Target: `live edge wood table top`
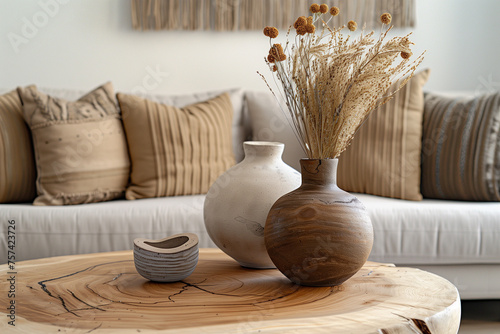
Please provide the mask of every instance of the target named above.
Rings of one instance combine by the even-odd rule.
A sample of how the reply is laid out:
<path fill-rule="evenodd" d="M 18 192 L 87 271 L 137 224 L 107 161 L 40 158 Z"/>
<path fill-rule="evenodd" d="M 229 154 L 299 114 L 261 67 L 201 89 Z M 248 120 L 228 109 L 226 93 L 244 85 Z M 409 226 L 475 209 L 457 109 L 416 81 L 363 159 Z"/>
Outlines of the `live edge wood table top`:
<path fill-rule="evenodd" d="M 13 275 L 6 265 L 1 265 L 0 333 L 150 333 L 313 333 L 458 333 L 461 312 L 459 294 L 453 285 L 441 277 L 416 269 L 395 267 L 391 265 L 369 262 L 353 277 L 339 287 L 304 287 L 293 284 L 276 269 L 257 270 L 242 268 L 234 261 L 217 249 L 201 249 L 198 265 L 193 273 L 183 281 L 174 283 L 153 283 L 143 278 L 136 272 L 131 251 L 58 257 L 27 261 L 17 263 Z M 12 300 L 16 308 L 12 313 Z M 7 292 L 14 290 L 15 297 Z M 11 319 L 15 314 L 14 327 Z"/>

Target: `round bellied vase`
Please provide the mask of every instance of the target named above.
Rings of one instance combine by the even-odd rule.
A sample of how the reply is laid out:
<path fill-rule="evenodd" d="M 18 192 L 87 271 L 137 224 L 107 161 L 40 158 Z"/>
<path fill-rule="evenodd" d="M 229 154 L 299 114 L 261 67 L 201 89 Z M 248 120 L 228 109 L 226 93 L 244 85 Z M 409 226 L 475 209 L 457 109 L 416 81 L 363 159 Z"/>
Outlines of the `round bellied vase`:
<path fill-rule="evenodd" d="M 266 247 L 271 259 L 278 269 L 294 283 L 309 286 L 333 286 L 341 284 L 358 272 L 365 263 L 371 251 L 373 243 L 373 230 L 370 218 L 364 206 L 355 196 L 340 189 L 336 182 L 338 159 L 301 159 L 302 184 L 299 188 L 279 198 L 272 207 L 266 220 L 265 241 Z"/>
<path fill-rule="evenodd" d="M 238 262 L 242 266 L 252 268 L 275 268 L 266 250 L 264 242 L 264 227 L 269 210 L 275 201 L 284 194 L 300 186 L 300 173 L 283 162 L 281 158 L 285 144 L 273 142 L 250 141 L 244 143 L 245 158 L 238 164 L 229 169 L 218 178 L 210 188 L 207 194 L 204 205 L 204 220 L 207 231 L 211 239 L 219 248 Z"/>

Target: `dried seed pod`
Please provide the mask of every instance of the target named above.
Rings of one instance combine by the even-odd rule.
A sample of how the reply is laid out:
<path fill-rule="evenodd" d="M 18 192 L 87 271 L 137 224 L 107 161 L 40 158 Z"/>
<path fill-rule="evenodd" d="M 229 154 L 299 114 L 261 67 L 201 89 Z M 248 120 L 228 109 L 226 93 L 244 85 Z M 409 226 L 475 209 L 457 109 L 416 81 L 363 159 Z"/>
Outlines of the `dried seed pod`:
<path fill-rule="evenodd" d="M 313 13 L 317 13 L 320 12 L 320 5 L 319 5 L 315 3 L 316 4 L 312 4 L 310 7 L 310 11 Z"/>
<path fill-rule="evenodd" d="M 335 7 L 331 7 L 330 10 L 330 14 L 333 16 L 337 16 L 340 12 L 339 8 L 334 6 Z"/>
<path fill-rule="evenodd" d="M 302 16 L 298 18 L 297 19 L 294 24 L 294 28 L 297 29 L 299 28 L 297 27 L 303 26 L 307 24 L 307 20 L 305 16 Z"/>
<path fill-rule="evenodd" d="M 355 31 L 357 28 L 357 24 L 356 22 L 351 20 L 352 21 L 349 21 L 347 26 L 350 31 Z"/>
<path fill-rule="evenodd" d="M 411 57 L 412 55 L 412 53 L 410 52 L 403 52 L 405 51 L 401 52 L 401 56 L 403 59 L 407 59 Z"/>
<path fill-rule="evenodd" d="M 391 23 L 392 19 L 392 17 L 390 13 L 385 13 L 381 15 L 380 19 L 383 24 L 387 24 L 387 25 Z"/>
<path fill-rule="evenodd" d="M 301 25 L 303 26 L 299 26 L 296 30 L 297 34 L 300 35 L 305 35 L 307 33 L 306 26 L 307 25 Z"/>
<path fill-rule="evenodd" d="M 307 34 L 308 33 L 314 33 L 315 31 L 315 26 L 313 24 L 309 24 L 305 26 Z"/>

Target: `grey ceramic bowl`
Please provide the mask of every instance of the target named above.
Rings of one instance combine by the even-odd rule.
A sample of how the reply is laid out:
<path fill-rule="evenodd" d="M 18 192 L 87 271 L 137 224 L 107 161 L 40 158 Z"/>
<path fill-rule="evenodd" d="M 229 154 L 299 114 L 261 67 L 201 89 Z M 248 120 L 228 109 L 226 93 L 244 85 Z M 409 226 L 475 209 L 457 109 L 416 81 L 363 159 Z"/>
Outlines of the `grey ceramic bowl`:
<path fill-rule="evenodd" d="M 158 240 L 154 240 L 139 238 L 134 240 L 134 261 L 136 269 L 140 275 L 147 279 L 157 282 L 172 282 L 179 281 L 189 276 L 194 270 L 198 262 L 199 249 L 198 248 L 198 238 L 196 234 L 189 233 L 175 235 Z"/>

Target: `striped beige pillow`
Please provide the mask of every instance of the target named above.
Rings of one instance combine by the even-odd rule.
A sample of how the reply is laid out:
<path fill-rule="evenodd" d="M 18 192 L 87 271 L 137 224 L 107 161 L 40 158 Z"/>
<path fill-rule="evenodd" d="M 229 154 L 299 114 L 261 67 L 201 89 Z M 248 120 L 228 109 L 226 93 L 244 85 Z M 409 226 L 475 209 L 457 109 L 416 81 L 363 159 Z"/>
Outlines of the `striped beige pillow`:
<path fill-rule="evenodd" d="M 118 93 L 117 97 L 123 114 L 123 118 L 132 165 L 131 183 L 126 192 L 126 198 L 131 199 L 198 194 L 206 193 L 216 178 L 235 163 L 232 147 L 231 133 L 233 110 L 229 95 L 225 93 L 207 101 L 194 104 L 181 108 L 158 103 L 132 95 Z"/>
<path fill-rule="evenodd" d="M 484 201 L 500 201 L 500 92 L 482 96 L 471 99 L 456 99 L 427 94 L 425 100 L 424 124 L 422 154 L 422 193 L 424 197 L 446 199 Z"/>
<path fill-rule="evenodd" d="M 31 136 L 22 114 L 22 106 L 17 91 L 14 91 L 0 96 L 0 203 L 19 202 L 32 202 L 36 195 L 35 183 L 36 177 L 36 171 Z"/>
<path fill-rule="evenodd" d="M 425 70 L 416 74 L 390 101 L 373 112 L 363 125 L 355 136 L 349 148 L 339 157 L 338 180 L 339 187 L 347 191 L 372 194 L 381 196 L 411 200 L 421 200 L 420 185 L 422 122 L 424 103 L 423 87 L 429 78 L 430 70 Z"/>
<path fill-rule="evenodd" d="M 36 184 L 38 195 L 33 204 L 38 205 L 59 205 L 88 203 L 104 201 L 122 197 L 128 183 L 130 165 L 124 133 L 111 82 L 95 89 L 76 101 L 68 101 L 52 97 L 41 92 L 34 85 L 17 89 L 23 105 L 24 118 L 30 127 L 33 141 L 37 171 L 37 179 Z"/>

